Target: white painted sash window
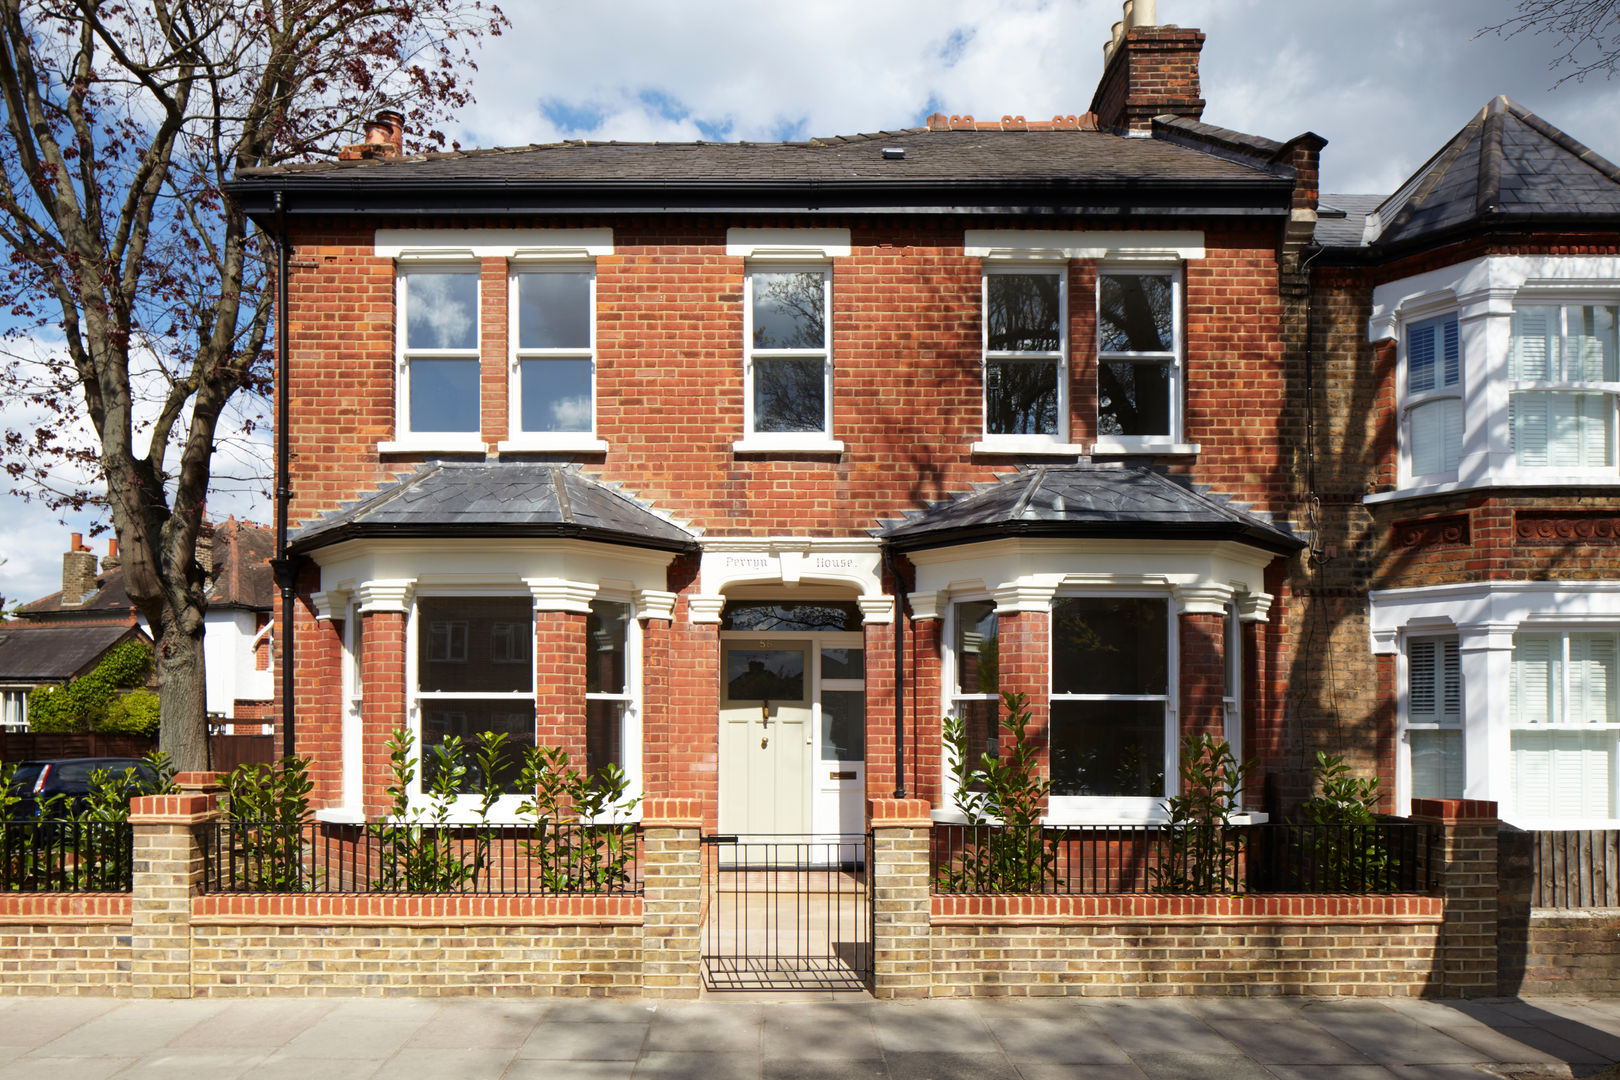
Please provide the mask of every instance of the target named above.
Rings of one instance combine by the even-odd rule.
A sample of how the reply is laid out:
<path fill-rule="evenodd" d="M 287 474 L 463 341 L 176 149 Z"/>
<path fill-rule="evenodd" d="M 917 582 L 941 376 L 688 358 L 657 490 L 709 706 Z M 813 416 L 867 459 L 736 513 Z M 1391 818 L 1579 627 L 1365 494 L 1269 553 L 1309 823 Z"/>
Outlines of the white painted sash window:
<path fill-rule="evenodd" d="M 1130 450 L 1177 443 L 1182 433 L 1182 343 L 1179 272 L 1163 268 L 1114 268 L 1099 272 L 1097 294 L 1097 435 L 1099 442 Z"/>
<path fill-rule="evenodd" d="M 630 636 L 635 623 L 628 603 L 597 599 L 591 602 L 586 625 L 586 770 L 592 774 L 610 764 L 632 772 L 626 754 L 628 740 L 627 719 L 633 703 L 632 693 Z"/>
<path fill-rule="evenodd" d="M 1457 472 L 1463 441 L 1463 408 L 1461 394 L 1461 353 L 1457 317 L 1453 314 L 1411 325 L 1406 333 L 1406 411 L 1410 472 L 1414 476 Z"/>
<path fill-rule="evenodd" d="M 993 600 L 971 600 L 952 604 L 949 630 L 951 646 L 950 705 L 951 715 L 963 721 L 970 768 L 982 754 L 998 755 L 999 749 L 999 651 L 998 618 Z M 946 761 L 946 783 L 954 783 L 954 763 Z"/>
<path fill-rule="evenodd" d="M 745 281 L 745 417 L 747 442 L 758 447 L 811 448 L 816 441 L 829 441 L 832 434 L 833 366 L 831 331 L 831 272 L 827 267 L 765 264 L 750 266 Z"/>
<path fill-rule="evenodd" d="M 576 446 L 595 437 L 596 364 L 595 349 L 595 272 L 590 266 L 564 265 L 555 267 L 524 268 L 511 275 L 514 312 L 512 447 Z"/>
<path fill-rule="evenodd" d="M 1459 639 L 1456 635 L 1414 637 L 1407 640 L 1407 662 L 1406 729 L 1411 775 L 1411 796 L 1422 798 L 1462 798 L 1464 790 L 1463 715 Z"/>
<path fill-rule="evenodd" d="M 1062 266 L 1048 270 L 987 268 L 983 278 L 983 331 L 985 406 L 984 428 L 987 442 L 1028 441 L 1039 443 L 1063 443 L 1066 439 L 1068 408 L 1067 347 L 1067 272 Z"/>
<path fill-rule="evenodd" d="M 399 397 L 396 434 L 399 442 L 446 449 L 476 447 L 480 430 L 479 276 L 476 267 L 412 267 L 398 273 L 398 325 L 402 330 L 397 334 Z"/>
<path fill-rule="evenodd" d="M 1514 810 L 1522 817 L 1541 819 L 1610 818 L 1615 817 L 1615 754 L 1620 725 L 1617 715 L 1617 654 L 1620 650 L 1620 635 L 1610 632 L 1567 632 L 1515 634 L 1510 678 L 1511 766 Z"/>
<path fill-rule="evenodd" d="M 1614 394 L 1616 379 L 1616 307 L 1611 305 L 1522 305 L 1515 308 L 1512 321 L 1511 374 L 1515 385 L 1509 397 L 1511 439 L 1517 464 L 1522 468 L 1601 468 L 1615 465 Z"/>

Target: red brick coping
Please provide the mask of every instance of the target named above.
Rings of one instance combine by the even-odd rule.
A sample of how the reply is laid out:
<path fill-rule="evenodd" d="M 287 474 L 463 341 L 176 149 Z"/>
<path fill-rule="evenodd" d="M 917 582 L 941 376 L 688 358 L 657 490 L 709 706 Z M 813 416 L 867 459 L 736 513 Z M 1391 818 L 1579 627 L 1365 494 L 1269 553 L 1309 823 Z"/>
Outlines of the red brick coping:
<path fill-rule="evenodd" d="M 0 924 L 127 924 L 131 922 L 131 898 L 128 894 L 64 893 L 0 893 Z"/>
<path fill-rule="evenodd" d="M 1205 924 L 1220 925 L 1272 923 L 1305 924 L 1440 924 L 1443 919 L 1443 898 L 1417 895 L 1371 896 L 1274 895 L 1234 897 L 1216 896 L 1102 895 L 933 895 L 930 921 L 934 925 L 1111 925 L 1126 921 L 1135 924 Z"/>
<path fill-rule="evenodd" d="M 331 894 L 244 894 L 210 895 L 193 898 L 192 925 L 442 926 L 493 925 L 510 926 L 589 926 L 642 925 L 644 905 L 640 896 L 596 896 L 574 897 L 538 896 Z"/>

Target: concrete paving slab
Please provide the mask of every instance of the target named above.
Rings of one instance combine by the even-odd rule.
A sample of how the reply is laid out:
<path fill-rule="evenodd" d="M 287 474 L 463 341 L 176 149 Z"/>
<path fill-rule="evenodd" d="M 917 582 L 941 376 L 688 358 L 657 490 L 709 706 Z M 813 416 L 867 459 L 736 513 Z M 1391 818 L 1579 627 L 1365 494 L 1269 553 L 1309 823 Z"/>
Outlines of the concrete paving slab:
<path fill-rule="evenodd" d="M 1579 1063 L 1588 1064 L 1604 1064 L 1610 1059 L 1590 1049 L 1564 1039 L 1547 1029 L 1524 1025 L 1505 1025 L 1497 1027 L 1444 1027 L 1436 1029 L 1481 1051 L 1492 1062 L 1523 1064 Z"/>
<path fill-rule="evenodd" d="M 1088 1014 L 1100 1029 L 1134 1058 L 1138 1052 L 1174 1052 L 1200 1054 L 1234 1054 L 1236 1049 L 1201 1019 L 1185 1009 L 1182 1004 L 1171 998 L 1113 1002 L 1100 1005 Z"/>
<path fill-rule="evenodd" d="M 1393 1080 L 1394 1073 L 1382 1065 L 1272 1065 L 1267 1068 L 1279 1080 Z"/>
<path fill-rule="evenodd" d="M 1476 1080 L 1493 1075 L 1476 1066 L 1460 1064 L 1424 1064 L 1426 1065 L 1394 1066 L 1390 1070 L 1398 1080 Z"/>
<path fill-rule="evenodd" d="M 255 999 L 224 1003 L 224 1007 L 209 1016 L 206 1023 L 198 1023 L 166 1044 L 174 1048 L 264 1049 L 271 1050 L 281 1047 L 319 1022 L 331 1011 L 330 1003 L 317 1000 Z"/>
<path fill-rule="evenodd" d="M 636 1065 L 634 1061 L 581 1061 L 577 1062 L 534 1059 L 513 1061 L 504 1076 L 504 1080 L 629 1080 Z"/>
<path fill-rule="evenodd" d="M 1563 1018 L 1545 1018 L 1533 1022 L 1534 1026 L 1549 1033 L 1586 1048 L 1596 1054 L 1599 1061 L 1609 1061 L 1620 1060 L 1620 1035 L 1611 1030 L 1601 1030 L 1590 1025 L 1576 1020 Z"/>
<path fill-rule="evenodd" d="M 1313 1003 L 1301 1011 L 1303 1017 L 1359 1051 L 1376 1063 L 1388 1065 L 1472 1064 L 1491 1061 L 1490 1056 L 1443 1033 L 1383 1006 L 1345 1005 L 1338 1003 Z"/>
<path fill-rule="evenodd" d="M 768 1058 L 762 1062 L 761 1080 L 889 1080 L 890 1073 L 884 1062 L 876 1060 L 806 1060 L 782 1055 L 778 1058 Z"/>
<path fill-rule="evenodd" d="M 1018 1080 L 1019 1072 L 999 1053 L 950 1053 L 905 1052 L 886 1055 L 891 1080 Z"/>
<path fill-rule="evenodd" d="M 632 1075 L 637 1080 L 644 1078 L 658 1078 L 662 1080 L 758 1080 L 761 1074 L 761 1063 L 758 1054 L 732 1053 L 697 1053 L 657 1051 L 643 1054 Z"/>
<path fill-rule="evenodd" d="M 514 1050 L 522 1046 L 546 1014 L 546 1004 L 495 1002 L 454 1001 L 441 1004 L 424 1022 L 406 1044 L 406 1049 L 469 1049 Z"/>
<path fill-rule="evenodd" d="M 1373 1063 L 1368 1056 L 1309 1021 L 1296 1012 L 1286 1017 L 1266 1016 L 1243 1019 L 1231 1016 L 1206 1017 L 1206 1021 L 1214 1031 L 1254 1060 L 1266 1065 L 1356 1065 Z"/>
<path fill-rule="evenodd" d="M 1000 1049 L 971 1005 L 964 1002 L 922 1002 L 883 1008 L 874 1011 L 872 1021 L 884 1053 L 1000 1054 Z"/>
<path fill-rule="evenodd" d="M 138 1058 L 163 1046 L 193 1026 L 182 1019 L 178 1022 L 172 1018 L 164 1022 L 123 1018 L 121 1011 L 91 1021 L 65 1033 L 33 1052 L 35 1056 L 73 1059 L 107 1057 Z"/>
<path fill-rule="evenodd" d="M 550 1003 L 543 1019 L 550 1022 L 573 1023 L 647 1023 L 660 1007 L 658 1002 L 634 1001 L 558 1001 Z"/>
<path fill-rule="evenodd" d="M 1129 1064 L 1131 1058 L 1115 1042 L 1078 1010 L 1071 1010 L 1067 1017 L 1044 1016 L 1036 1017 L 1021 1017 L 1005 1014 L 982 1016 L 991 1034 L 1011 1061 L 1018 1064 L 1039 1062 L 1073 1064 Z"/>
<path fill-rule="evenodd" d="M 579 1060 L 635 1060 L 642 1054 L 649 1027 L 648 1023 L 607 1023 L 595 1024 L 554 1022 L 547 1020 L 538 1024 L 515 1054 L 520 1059 Z"/>
<path fill-rule="evenodd" d="M 383 1072 L 389 1080 L 501 1080 L 513 1060 L 513 1050 L 439 1049 L 422 1049 L 404 1048 L 384 1063 Z"/>
<path fill-rule="evenodd" d="M 1273 1080 L 1271 1072 L 1243 1055 L 1188 1052 L 1150 1052 L 1133 1054 L 1133 1062 L 1149 1080 Z"/>
<path fill-rule="evenodd" d="M 1301 999 L 1279 998 L 1197 998 L 1186 1000 L 1182 1003 L 1189 1013 L 1208 1022 L 1215 1019 L 1228 1018 L 1246 1021 L 1267 1020 L 1296 1020 L 1305 1002 Z"/>
<path fill-rule="evenodd" d="M 210 1080 L 236 1080 L 264 1062 L 269 1056 L 268 1052 L 212 1049 L 188 1049 L 167 1049 L 144 1057 L 117 1074 L 118 1080 L 183 1080 L 187 1078 L 206 1078 Z"/>
<path fill-rule="evenodd" d="M 786 1007 L 768 1009 L 764 1014 L 761 1031 L 762 1057 L 768 1063 L 774 1060 L 814 1063 L 833 1062 L 880 1061 L 883 1056 L 869 1007 L 831 1004 L 812 1004 L 800 1008 Z"/>
<path fill-rule="evenodd" d="M 70 1077 L 74 1080 L 102 1080 L 134 1064 L 135 1058 L 58 1058 L 29 1056 L 16 1059 L 0 1068 L 0 1080 L 63 1080 Z"/>
<path fill-rule="evenodd" d="M 119 1007 L 121 1003 L 111 998 L 75 997 L 31 998 L 14 1002 L 6 1014 L 4 1024 L 0 1024 L 0 1045 L 36 1048 L 45 1045 L 63 1034 Z"/>
<path fill-rule="evenodd" d="M 1132 1064 L 1120 1065 L 1029 1063 L 1018 1066 L 1024 1080 L 1146 1080 L 1145 1075 Z"/>
<path fill-rule="evenodd" d="M 702 1004 L 674 1004 L 661 1007 L 652 1017 L 645 1046 L 646 1051 L 721 1053 L 760 1053 L 763 1022 L 762 1005 L 740 1004 L 726 1009 Z"/>
<path fill-rule="evenodd" d="M 243 1073 L 244 1080 L 366 1080 L 379 1075 L 383 1063 L 383 1059 L 324 1059 L 290 1056 L 278 1050 L 260 1064 Z"/>
<path fill-rule="evenodd" d="M 421 1025 L 419 1021 L 398 1022 L 340 1018 L 333 1013 L 288 1042 L 277 1054 L 292 1057 L 322 1059 L 385 1059 L 395 1053 L 414 1035 Z"/>

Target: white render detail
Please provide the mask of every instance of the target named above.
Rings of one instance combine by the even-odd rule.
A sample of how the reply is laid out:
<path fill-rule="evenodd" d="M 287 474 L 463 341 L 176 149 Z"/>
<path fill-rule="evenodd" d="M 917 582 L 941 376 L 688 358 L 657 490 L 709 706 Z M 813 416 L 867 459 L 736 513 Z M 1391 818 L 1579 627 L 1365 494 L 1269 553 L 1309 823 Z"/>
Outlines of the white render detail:
<path fill-rule="evenodd" d="M 689 601 L 691 623 L 719 622 L 727 593 L 741 587 L 765 585 L 834 587 L 853 591 L 867 623 L 887 623 L 893 620 L 893 598 L 883 591 L 881 557 L 877 540 L 864 538 L 758 537 L 717 537 L 700 539 L 703 548 L 700 563 L 700 592 Z"/>
<path fill-rule="evenodd" d="M 1535 255 L 1483 257 L 1379 285 L 1373 292 L 1368 341 L 1397 341 L 1402 354 L 1395 385 L 1401 433 L 1398 490 L 1366 496 L 1367 504 L 1488 487 L 1512 486 L 1561 487 L 1620 484 L 1617 466 L 1555 467 L 1522 467 L 1515 458 L 1509 420 L 1509 397 L 1514 388 L 1557 389 L 1564 385 L 1514 382 L 1511 361 L 1515 306 L 1574 304 L 1614 304 L 1620 301 L 1620 257 Z M 1462 444 L 1456 471 L 1414 477 L 1406 418 L 1409 406 L 1406 382 L 1405 330 L 1423 321 L 1454 313 L 1457 318 L 1461 360 Z M 1607 422 L 1613 440 L 1615 399 L 1620 384 L 1583 384 L 1606 396 Z"/>
<path fill-rule="evenodd" d="M 554 578 L 525 578 L 524 583 L 528 586 L 534 601 L 534 610 L 538 612 L 566 612 L 589 614 L 591 601 L 595 598 L 600 586 L 590 583 Z"/>
<path fill-rule="evenodd" d="M 726 253 L 729 257 L 756 259 L 785 258 L 790 259 L 829 259 L 849 256 L 851 252 L 851 231 L 845 228 L 807 229 L 779 228 L 727 228 Z"/>
<path fill-rule="evenodd" d="M 581 229 L 377 229 L 374 235 L 374 253 L 377 257 L 410 261 L 414 257 L 440 261 L 460 256 L 467 259 L 492 258 L 516 259 L 558 257 L 565 258 L 591 258 L 614 254 L 612 228 L 585 228 Z"/>
<path fill-rule="evenodd" d="M 964 256 L 971 258 L 1018 260 L 1088 260 L 1177 262 L 1205 257 L 1204 234 L 1199 231 L 979 230 L 972 229 L 964 231 Z"/>

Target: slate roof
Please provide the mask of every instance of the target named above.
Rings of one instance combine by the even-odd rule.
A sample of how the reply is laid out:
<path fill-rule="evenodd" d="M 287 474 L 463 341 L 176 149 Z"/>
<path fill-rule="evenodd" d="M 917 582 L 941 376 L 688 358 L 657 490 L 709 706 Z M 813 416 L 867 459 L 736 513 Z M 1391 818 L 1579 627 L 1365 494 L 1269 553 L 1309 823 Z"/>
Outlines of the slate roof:
<path fill-rule="evenodd" d="M 1501 95 L 1490 102 L 1434 156 L 1371 214 L 1364 242 L 1375 248 L 1391 248 L 1479 225 L 1538 225 L 1606 219 L 1620 223 L 1620 168 L 1509 98 Z"/>
<path fill-rule="evenodd" d="M 1246 181 L 1264 178 L 1268 172 L 1255 166 L 1222 159 L 1161 140 L 1121 136 L 1097 130 L 1026 131 L 950 130 L 915 128 L 793 142 L 659 143 L 570 141 L 509 148 L 458 151 L 405 157 L 323 162 L 240 170 L 238 180 L 316 181 L 345 173 L 375 182 L 414 180 L 653 180 L 675 182 L 687 180 L 877 180 L 1095 180 L 1169 178 Z M 885 159 L 884 148 L 904 149 L 902 160 Z"/>
<path fill-rule="evenodd" d="M 906 519 L 882 529 L 879 534 L 897 550 L 911 550 L 1018 535 L 1131 539 L 1230 539 L 1286 555 L 1304 546 L 1303 541 L 1257 514 L 1201 491 L 1181 479 L 1142 466 L 1083 464 L 1056 466 L 1036 466 L 925 511 L 908 514 Z"/>
<path fill-rule="evenodd" d="M 212 542 L 212 576 L 208 591 L 209 605 L 214 608 L 235 607 L 269 611 L 273 607 L 274 587 L 273 575 L 268 560 L 274 555 L 274 530 L 253 523 L 230 519 L 215 527 Z"/>
<path fill-rule="evenodd" d="M 488 537 L 554 537 L 586 539 L 662 550 L 683 551 L 695 549 L 695 535 L 623 493 L 567 467 L 541 464 L 431 462 L 394 484 L 303 527 L 291 538 L 290 551 L 305 552 L 353 538 Z"/>
<path fill-rule="evenodd" d="M 17 610 L 21 617 L 42 622 L 83 621 L 93 620 L 102 621 L 118 620 L 126 624 L 135 622 L 136 614 L 126 590 L 122 569 L 118 566 L 109 566 L 97 574 L 97 590 L 89 595 L 79 605 L 64 605 L 61 590 L 20 606 Z"/>
<path fill-rule="evenodd" d="M 44 682 L 61 681 L 75 676 L 93 666 L 107 650 L 129 638 L 145 637 L 132 625 L 37 625 L 0 623 L 0 681 L 19 682 L 33 680 Z"/>
<path fill-rule="evenodd" d="M 1319 196 L 1318 219 L 1314 234 L 1316 242 L 1327 247 L 1361 247 L 1365 241 L 1367 219 L 1388 196 L 1374 194 L 1345 194 L 1323 193 Z"/>

